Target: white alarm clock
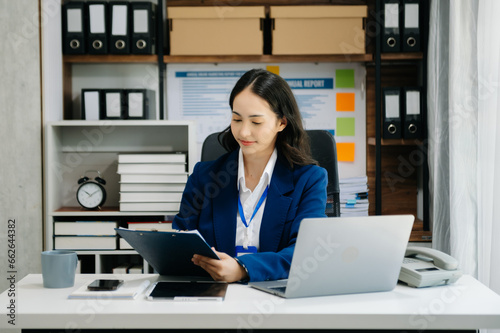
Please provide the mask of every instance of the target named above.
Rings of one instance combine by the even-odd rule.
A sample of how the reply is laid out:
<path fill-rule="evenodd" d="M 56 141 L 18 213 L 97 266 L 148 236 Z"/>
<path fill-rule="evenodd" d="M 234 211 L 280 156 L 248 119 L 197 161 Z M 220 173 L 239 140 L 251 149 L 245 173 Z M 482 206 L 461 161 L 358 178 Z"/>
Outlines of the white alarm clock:
<path fill-rule="evenodd" d="M 78 181 L 79 187 L 78 187 L 76 195 L 78 203 L 85 209 L 101 209 L 106 199 L 106 191 L 103 185 L 107 182 L 102 178 L 99 171 L 95 170 L 87 170 L 84 174 Z M 95 180 L 91 180 L 85 175 L 89 172 L 95 172 L 99 175 L 93 179 Z"/>

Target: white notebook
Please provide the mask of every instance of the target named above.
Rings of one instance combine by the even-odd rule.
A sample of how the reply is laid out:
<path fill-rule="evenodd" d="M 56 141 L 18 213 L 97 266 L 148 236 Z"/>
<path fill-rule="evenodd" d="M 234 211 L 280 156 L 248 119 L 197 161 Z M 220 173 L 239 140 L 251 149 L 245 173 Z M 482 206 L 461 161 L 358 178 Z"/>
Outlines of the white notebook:
<path fill-rule="evenodd" d="M 92 281 L 86 283 L 77 289 L 68 296 L 69 299 L 87 299 L 91 298 L 124 299 L 134 299 L 145 291 L 150 284 L 149 280 L 142 279 L 133 280 L 125 281 L 118 289 L 111 291 L 90 291 L 86 288 Z"/>

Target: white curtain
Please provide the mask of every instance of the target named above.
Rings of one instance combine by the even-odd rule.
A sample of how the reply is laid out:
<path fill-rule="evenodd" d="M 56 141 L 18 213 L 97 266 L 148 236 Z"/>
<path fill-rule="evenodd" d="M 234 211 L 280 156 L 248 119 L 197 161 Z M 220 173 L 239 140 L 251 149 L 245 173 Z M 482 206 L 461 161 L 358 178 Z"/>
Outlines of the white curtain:
<path fill-rule="evenodd" d="M 483 0 L 479 2 L 478 15 L 478 47 L 477 51 L 478 65 L 478 187 L 478 279 L 500 294 L 500 207 L 499 203 L 500 197 L 500 129 L 500 78 L 500 0 Z"/>
<path fill-rule="evenodd" d="M 500 295 L 500 204 L 500 119 L 497 115 L 500 111 L 500 39 L 498 35 L 500 28 L 500 0 L 431 0 L 428 63 L 428 102 L 429 158 L 431 205 L 431 214 L 433 225 L 433 247 L 448 253 L 457 258 L 464 273 L 473 275 Z"/>
<path fill-rule="evenodd" d="M 450 254 L 450 224 L 449 151 L 449 124 L 448 120 L 449 114 L 448 87 L 449 75 L 449 1 L 438 1 L 431 1 L 429 36 L 428 59 L 428 113 L 427 117 L 428 123 L 428 150 L 430 193 L 430 212 L 433 228 L 433 247 Z"/>

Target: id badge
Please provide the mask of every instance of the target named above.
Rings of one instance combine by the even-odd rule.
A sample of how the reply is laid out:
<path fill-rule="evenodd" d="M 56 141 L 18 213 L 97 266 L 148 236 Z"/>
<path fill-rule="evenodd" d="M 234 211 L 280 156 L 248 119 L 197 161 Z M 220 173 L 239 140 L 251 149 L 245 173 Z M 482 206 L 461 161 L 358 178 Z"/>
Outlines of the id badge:
<path fill-rule="evenodd" d="M 245 249 L 243 246 L 236 246 L 236 257 L 238 257 L 242 255 L 257 253 L 257 247 L 253 246 L 247 246 L 249 247 Z"/>

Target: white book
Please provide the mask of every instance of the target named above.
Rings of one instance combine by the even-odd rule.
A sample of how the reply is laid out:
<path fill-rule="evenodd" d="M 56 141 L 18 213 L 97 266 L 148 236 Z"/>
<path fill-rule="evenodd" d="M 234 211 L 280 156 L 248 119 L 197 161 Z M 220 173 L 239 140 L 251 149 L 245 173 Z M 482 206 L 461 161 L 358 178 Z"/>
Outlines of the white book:
<path fill-rule="evenodd" d="M 128 272 L 128 270 L 131 265 L 132 264 L 122 264 L 118 266 L 113 268 L 112 271 L 113 274 L 127 274 Z"/>
<path fill-rule="evenodd" d="M 186 154 L 182 153 L 171 153 L 169 154 L 120 154 L 118 157 L 118 163 L 186 163 Z"/>
<path fill-rule="evenodd" d="M 365 183 L 366 184 L 368 180 L 368 177 L 366 176 L 359 176 L 359 177 L 341 178 L 339 180 L 339 184 L 361 184 Z"/>
<path fill-rule="evenodd" d="M 349 207 L 341 206 L 340 209 L 341 213 L 344 212 L 362 211 L 364 211 L 368 212 L 368 207 Z"/>
<path fill-rule="evenodd" d="M 128 271 L 128 274 L 141 274 L 143 273 L 143 269 L 142 265 L 135 265 L 131 267 L 130 267 Z"/>
<path fill-rule="evenodd" d="M 358 193 L 367 192 L 368 191 L 367 180 L 367 176 L 358 176 L 360 177 L 343 178 L 339 179 L 339 183 L 340 195 L 342 196 L 348 194 L 354 194 Z"/>
<path fill-rule="evenodd" d="M 155 164 L 141 163 L 130 163 L 128 164 L 119 164 L 117 172 L 119 174 L 170 174 L 179 174 L 186 173 L 186 163 L 159 163 Z"/>
<path fill-rule="evenodd" d="M 125 239 L 121 238 L 119 238 L 119 249 L 122 250 L 133 250 L 133 248 Z"/>
<path fill-rule="evenodd" d="M 173 183 L 186 184 L 188 177 L 188 173 L 184 173 L 180 174 L 121 174 L 121 182 L 124 183 Z"/>
<path fill-rule="evenodd" d="M 116 221 L 83 221 L 69 222 L 55 221 L 54 224 L 54 235 L 117 235 L 114 229 L 118 226 Z"/>
<path fill-rule="evenodd" d="M 123 192 L 183 192 L 185 187 L 185 183 L 128 183 L 120 182 L 120 191 Z"/>
<path fill-rule="evenodd" d="M 182 192 L 120 192 L 120 202 L 180 202 L 182 197 Z"/>
<path fill-rule="evenodd" d="M 180 208 L 180 202 L 120 202 L 120 211 L 135 211 L 133 212 L 147 211 L 166 212 L 173 213 L 178 212 Z"/>
<path fill-rule="evenodd" d="M 80 250 L 116 250 L 116 236 L 54 236 L 54 249 Z"/>
<path fill-rule="evenodd" d="M 341 217 L 354 217 L 365 216 L 369 216 L 369 214 L 367 210 L 365 211 L 349 211 L 345 212 L 341 211 Z"/>
<path fill-rule="evenodd" d="M 340 193 L 340 199 L 342 203 L 342 201 L 351 200 L 368 200 L 368 190 L 367 192 L 355 193 Z"/>
<path fill-rule="evenodd" d="M 360 209 L 368 210 L 369 206 L 369 204 L 367 203 L 362 203 L 353 205 L 349 205 L 344 203 L 343 205 L 342 202 L 340 207 L 342 211 L 342 209 L 349 210 L 362 210 Z"/>
<path fill-rule="evenodd" d="M 358 193 L 367 192 L 368 190 L 368 188 L 367 183 L 363 183 L 359 184 L 340 184 L 339 186 L 340 192 L 353 193 Z"/>
<path fill-rule="evenodd" d="M 354 203 L 355 205 L 362 204 L 368 204 L 369 202 L 369 200 L 367 199 L 342 199 L 341 197 L 340 202 L 341 204 Z"/>
<path fill-rule="evenodd" d="M 128 229 L 135 230 L 173 230 L 172 226 L 172 222 L 128 222 Z"/>

